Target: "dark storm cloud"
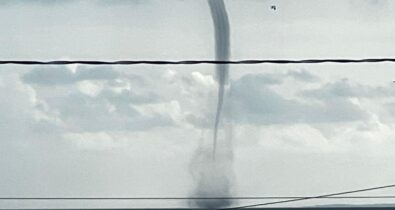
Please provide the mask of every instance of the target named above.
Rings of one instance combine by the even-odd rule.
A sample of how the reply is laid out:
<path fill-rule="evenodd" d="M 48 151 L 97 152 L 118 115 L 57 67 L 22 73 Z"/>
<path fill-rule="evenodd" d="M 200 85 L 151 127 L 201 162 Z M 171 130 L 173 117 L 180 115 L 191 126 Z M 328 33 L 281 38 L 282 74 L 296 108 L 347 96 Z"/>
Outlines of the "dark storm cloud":
<path fill-rule="evenodd" d="M 319 81 L 319 78 L 305 70 L 290 70 L 285 73 L 276 73 L 254 74 L 247 74 L 243 76 L 243 77 L 239 79 L 239 82 L 246 83 L 255 83 L 266 86 L 273 85 L 278 85 L 282 84 L 285 80 L 290 79 L 292 79 L 303 82 L 314 82 Z"/>
<path fill-rule="evenodd" d="M 98 67 L 92 68 L 82 67 L 78 67 L 75 73 L 63 66 L 57 66 L 53 67 L 42 67 L 36 68 L 32 70 L 27 74 L 23 75 L 22 79 L 25 83 L 29 84 L 44 85 L 48 86 L 59 85 L 65 85 L 70 84 L 81 81 L 88 80 L 110 80 L 114 79 L 118 77 L 118 73 L 114 71 L 111 67 Z"/>
<path fill-rule="evenodd" d="M 1 99 L 0 108 L 0 138 L 3 144 L 17 145 L 24 141 L 28 142 L 23 144 L 27 145 L 41 139 L 45 139 L 49 137 L 57 136 L 58 129 L 51 119 L 45 118 L 38 118 L 34 116 L 44 110 L 43 105 L 40 101 L 32 100 L 32 96 L 31 92 L 26 91 L 20 87 L 15 78 L 7 76 L 7 74 L 2 74 L 2 78 L 6 80 L 2 85 L 0 89 L 0 95 Z"/>
<path fill-rule="evenodd" d="M 150 92 L 143 94 L 138 94 L 133 91 L 129 90 L 123 90 L 118 93 L 112 92 L 114 91 L 104 90 L 99 96 L 99 97 L 104 98 L 108 101 L 113 103 L 116 104 L 138 104 L 136 105 L 144 104 L 159 103 L 160 99 L 160 98 L 156 93 Z"/>
<path fill-rule="evenodd" d="M 368 114 L 359 107 L 351 102 L 349 98 L 338 98 L 334 99 L 328 98 L 322 98 L 318 101 L 306 100 L 309 102 L 302 102 L 298 100 L 285 98 L 271 89 L 267 84 L 276 84 L 277 80 L 271 80 L 262 75 L 247 75 L 232 83 L 231 90 L 231 97 L 234 103 L 234 121 L 257 124 L 283 124 L 306 123 L 329 123 L 344 122 L 364 120 L 368 118 Z"/>
<path fill-rule="evenodd" d="M 173 120 L 168 116 L 158 113 L 151 115 L 147 115 L 142 113 L 132 106 L 135 101 L 140 104 L 153 102 L 157 100 L 155 96 L 139 96 L 129 93 L 123 93 L 124 97 L 115 93 L 106 92 L 96 97 L 92 97 L 79 93 L 75 93 L 62 97 L 47 99 L 47 102 L 51 108 L 58 112 L 66 127 L 72 131 L 86 131 L 90 132 L 97 131 L 120 130 L 146 130 L 154 127 L 169 126 L 174 124 Z M 133 96 L 134 97 L 126 97 L 125 95 Z"/>
<path fill-rule="evenodd" d="M 284 79 L 281 74 L 247 74 L 235 82 L 235 84 L 240 83 L 246 84 L 249 83 L 256 85 L 263 85 L 261 86 L 273 85 L 282 84 Z"/>
<path fill-rule="evenodd" d="M 240 78 L 231 82 L 231 89 L 228 96 L 233 105 L 233 119 L 241 123 L 257 123 L 261 124 L 282 123 L 311 122 L 324 121 L 327 115 L 339 113 L 340 110 L 326 106 L 326 114 L 319 113 L 319 109 L 322 109 L 323 107 L 306 104 L 293 100 L 288 100 L 270 89 L 271 86 L 278 85 L 282 85 L 286 80 L 291 79 L 305 83 L 315 82 L 320 81 L 318 77 L 304 70 L 290 70 L 284 73 L 247 74 Z M 211 125 L 211 120 L 205 116 L 190 113 L 186 116 L 186 120 L 193 125 L 197 127 L 209 128 Z M 335 115 L 326 120 L 331 121 L 341 120 L 347 116 L 352 119 L 355 119 L 362 116 L 352 111 L 345 115 L 337 116 Z M 317 112 L 317 119 L 306 119 L 307 112 L 313 110 Z M 342 104 L 351 109 L 352 104 L 343 102 Z M 334 105 L 335 101 L 330 104 Z"/>
<path fill-rule="evenodd" d="M 385 86 L 373 87 L 356 83 L 353 83 L 347 79 L 343 79 L 341 80 L 325 84 L 317 89 L 305 91 L 302 94 L 303 96 L 308 97 L 321 99 L 330 98 L 344 98 L 355 97 L 366 98 L 387 97 L 391 97 L 395 96 L 395 90 L 392 86 Z"/>
<path fill-rule="evenodd" d="M 149 0 L 110 0 L 112 1 L 106 0 L 99 0 L 96 2 L 100 5 L 107 6 L 133 6 L 149 2 Z"/>
<path fill-rule="evenodd" d="M 296 80 L 302 81 L 305 82 L 314 82 L 319 80 L 320 79 L 316 76 L 312 74 L 305 70 L 303 70 L 295 71 L 293 70 L 291 71 L 292 70 L 288 71 L 286 75 L 284 76 L 294 78 Z"/>
<path fill-rule="evenodd" d="M 25 4 L 33 5 L 48 6 L 52 6 L 59 5 L 68 4 L 76 2 L 76 0 L 1 0 L 0 2 L 0 6 L 11 6 Z"/>
<path fill-rule="evenodd" d="M 22 81 L 33 86 L 41 100 L 45 101 L 49 108 L 57 113 L 62 121 L 63 129 L 74 131 L 87 131 L 92 132 L 96 131 L 117 130 L 143 130 L 155 127 L 174 125 L 174 123 L 170 116 L 162 113 L 144 113 L 134 108 L 137 106 L 152 104 L 158 104 L 160 101 L 160 96 L 151 91 L 144 89 L 146 81 L 137 75 L 129 74 L 120 75 L 110 67 L 91 67 L 79 66 L 74 73 L 65 67 L 61 66 L 54 67 L 44 67 L 36 68 L 21 77 Z M 94 96 L 84 94 L 71 85 L 81 81 L 106 81 L 105 85 Z M 49 86 L 51 90 L 42 92 Z"/>

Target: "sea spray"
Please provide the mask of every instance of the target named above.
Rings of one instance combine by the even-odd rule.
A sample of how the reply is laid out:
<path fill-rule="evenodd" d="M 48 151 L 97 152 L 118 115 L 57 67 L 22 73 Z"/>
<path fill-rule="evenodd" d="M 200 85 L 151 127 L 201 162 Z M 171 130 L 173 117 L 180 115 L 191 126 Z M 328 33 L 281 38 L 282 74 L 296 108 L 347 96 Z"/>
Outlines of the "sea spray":
<path fill-rule="evenodd" d="M 231 144 L 218 150 L 217 157 L 215 161 L 212 158 L 212 152 L 210 146 L 212 144 L 203 144 L 206 142 L 202 138 L 199 146 L 195 152 L 190 165 L 190 171 L 194 180 L 196 185 L 191 197 L 210 198 L 219 198 L 217 199 L 210 199 L 190 200 L 189 207 L 197 207 L 207 209 L 215 209 L 221 207 L 226 207 L 232 204 L 233 200 L 223 198 L 230 197 L 232 194 L 232 185 L 234 176 L 233 167 L 233 154 Z"/>
<path fill-rule="evenodd" d="M 193 200 L 189 203 L 191 207 L 198 207 L 208 209 L 212 209 L 229 206 L 233 201 L 229 199 L 224 199 L 224 197 L 228 197 L 232 194 L 233 168 L 232 126 L 230 121 L 225 121 L 221 123 L 221 115 L 226 114 L 224 111 L 230 112 L 230 104 L 225 104 L 225 92 L 228 81 L 229 67 L 228 65 L 221 64 L 216 66 L 216 77 L 218 84 L 218 94 L 216 111 L 213 132 L 212 144 L 208 146 L 204 144 L 204 137 L 202 137 L 200 144 L 193 157 L 191 162 L 190 169 L 192 176 L 195 180 L 196 186 L 193 193 L 193 197 L 216 198 L 220 199 L 209 199 Z M 208 0 L 214 27 L 215 37 L 215 56 L 216 60 L 229 60 L 230 54 L 230 28 L 227 14 L 223 0 Z M 219 129 L 220 123 L 223 128 L 224 135 L 219 139 Z"/>

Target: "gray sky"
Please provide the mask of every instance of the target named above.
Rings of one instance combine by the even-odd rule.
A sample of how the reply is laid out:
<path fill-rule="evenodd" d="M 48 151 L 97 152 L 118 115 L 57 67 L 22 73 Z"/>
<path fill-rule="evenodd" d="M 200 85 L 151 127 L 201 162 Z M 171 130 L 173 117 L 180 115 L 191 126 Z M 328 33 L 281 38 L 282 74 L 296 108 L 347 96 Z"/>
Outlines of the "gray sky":
<path fill-rule="evenodd" d="M 28 66 L 2 65 L 0 71 L 0 196 L 189 196 L 194 186 L 189 171 L 191 157 L 200 141 L 210 143 L 215 107 L 216 85 L 213 66 L 159 66 L 97 67 L 76 65 L 64 66 Z M 395 126 L 395 93 L 393 64 L 381 64 L 345 64 L 231 66 L 231 85 L 228 102 L 232 108 L 232 113 L 225 117 L 233 124 L 234 168 L 236 179 L 233 185 L 235 196 L 287 196 L 320 194 L 395 183 L 393 163 L 395 159 L 393 130 Z M 148 0 L 144 1 L 12 1 L 2 0 L 0 4 L 0 59 L 107 59 L 214 59 L 213 33 L 207 1 Z M 395 57 L 394 1 L 354 0 L 335 1 L 227 0 L 226 4 L 231 22 L 231 59 L 264 58 L 338 58 Z M 186 202 L 66 202 L 0 201 L 0 208 L 29 207 L 128 207 L 157 207 L 186 206 Z M 325 201 L 310 201 L 294 205 L 321 204 Z M 395 194 L 393 189 L 370 194 Z M 276 11 L 269 9 L 272 4 L 278 5 Z M 367 202 L 343 200 L 343 203 Z"/>

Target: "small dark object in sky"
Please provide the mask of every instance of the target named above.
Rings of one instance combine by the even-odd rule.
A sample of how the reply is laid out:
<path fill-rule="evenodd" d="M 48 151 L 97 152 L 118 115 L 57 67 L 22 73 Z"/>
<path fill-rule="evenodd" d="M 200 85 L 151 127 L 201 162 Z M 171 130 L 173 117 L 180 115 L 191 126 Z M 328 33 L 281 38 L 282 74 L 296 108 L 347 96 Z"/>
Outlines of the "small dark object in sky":
<path fill-rule="evenodd" d="M 276 5 L 272 5 L 271 8 L 271 9 L 276 10 L 276 8 L 277 10 Z"/>

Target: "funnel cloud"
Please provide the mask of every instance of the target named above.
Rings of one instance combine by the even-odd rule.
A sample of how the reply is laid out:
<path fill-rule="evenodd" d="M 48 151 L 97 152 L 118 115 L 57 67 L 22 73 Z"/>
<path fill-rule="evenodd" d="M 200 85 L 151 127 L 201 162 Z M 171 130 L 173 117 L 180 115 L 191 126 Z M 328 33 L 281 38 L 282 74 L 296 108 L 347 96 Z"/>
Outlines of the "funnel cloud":
<path fill-rule="evenodd" d="M 223 0 L 208 0 L 211 12 L 214 27 L 215 39 L 215 44 L 216 60 L 229 60 L 230 54 L 230 26 L 225 6 Z M 218 95 L 217 110 L 215 118 L 214 133 L 213 152 L 216 152 L 218 133 L 218 129 L 221 117 L 224 100 L 225 84 L 227 83 L 229 71 L 229 67 L 226 63 L 222 65 L 216 65 L 216 76 L 218 83 Z"/>
<path fill-rule="evenodd" d="M 216 65 L 216 77 L 218 84 L 218 97 L 213 132 L 213 137 L 211 147 L 203 144 L 203 139 L 201 139 L 201 143 L 195 153 L 191 163 L 191 173 L 196 182 L 196 187 L 193 193 L 193 197 L 229 197 L 231 194 L 231 189 L 233 177 L 233 151 L 231 137 L 232 139 L 232 128 L 230 122 L 224 123 L 223 138 L 219 138 L 219 128 L 221 121 L 221 115 L 223 115 L 225 105 L 224 101 L 226 86 L 228 82 L 229 66 L 225 64 Z M 230 26 L 225 6 L 223 0 L 208 0 L 214 27 L 215 45 L 215 52 L 216 60 L 229 60 L 230 54 Z M 210 209 L 229 206 L 233 202 L 228 199 L 215 199 L 203 200 L 192 200 L 189 206 Z M 226 106 L 228 112 L 231 106 Z"/>

